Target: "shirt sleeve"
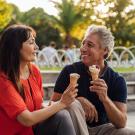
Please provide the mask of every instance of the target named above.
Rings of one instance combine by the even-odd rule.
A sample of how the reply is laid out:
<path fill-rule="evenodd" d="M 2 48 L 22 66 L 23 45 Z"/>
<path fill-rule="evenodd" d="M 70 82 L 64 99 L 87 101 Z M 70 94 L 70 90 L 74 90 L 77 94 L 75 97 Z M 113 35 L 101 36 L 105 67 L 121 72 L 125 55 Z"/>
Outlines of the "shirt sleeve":
<path fill-rule="evenodd" d="M 63 93 L 65 91 L 69 84 L 69 77 L 68 66 L 66 66 L 61 72 L 56 81 L 54 89 L 54 92 L 61 93 Z"/>
<path fill-rule="evenodd" d="M 119 76 L 116 80 L 114 86 L 114 90 L 112 98 L 113 101 L 116 101 L 126 103 L 127 99 L 127 88 L 125 80 L 122 76 Z"/>
<path fill-rule="evenodd" d="M 11 82 L 7 80 L 8 81 L 3 80 L 5 81 L 0 80 L 0 106 L 3 110 L 4 112 L 5 110 L 6 115 L 12 119 L 16 119 L 17 115 L 21 113 L 23 111 L 27 109 L 27 108 L 22 98 L 17 91 Z"/>

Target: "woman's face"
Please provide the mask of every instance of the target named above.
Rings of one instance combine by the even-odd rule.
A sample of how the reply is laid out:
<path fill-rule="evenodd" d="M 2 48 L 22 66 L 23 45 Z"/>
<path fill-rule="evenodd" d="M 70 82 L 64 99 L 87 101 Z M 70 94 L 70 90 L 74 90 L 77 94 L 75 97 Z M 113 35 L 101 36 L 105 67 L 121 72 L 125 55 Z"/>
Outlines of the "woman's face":
<path fill-rule="evenodd" d="M 20 56 L 21 62 L 31 62 L 35 60 L 36 59 L 36 55 L 38 48 L 38 46 L 36 45 L 34 36 L 31 34 L 29 39 L 27 41 L 23 42 L 22 47 L 20 51 Z"/>

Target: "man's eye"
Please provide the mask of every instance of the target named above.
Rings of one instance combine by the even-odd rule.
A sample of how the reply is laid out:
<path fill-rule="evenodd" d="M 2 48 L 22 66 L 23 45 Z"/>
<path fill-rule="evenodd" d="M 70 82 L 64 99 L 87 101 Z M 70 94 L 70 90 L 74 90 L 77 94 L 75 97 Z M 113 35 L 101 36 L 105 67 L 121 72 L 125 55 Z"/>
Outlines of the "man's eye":
<path fill-rule="evenodd" d="M 95 47 L 91 44 L 88 44 L 88 47 L 93 48 L 91 47 Z"/>

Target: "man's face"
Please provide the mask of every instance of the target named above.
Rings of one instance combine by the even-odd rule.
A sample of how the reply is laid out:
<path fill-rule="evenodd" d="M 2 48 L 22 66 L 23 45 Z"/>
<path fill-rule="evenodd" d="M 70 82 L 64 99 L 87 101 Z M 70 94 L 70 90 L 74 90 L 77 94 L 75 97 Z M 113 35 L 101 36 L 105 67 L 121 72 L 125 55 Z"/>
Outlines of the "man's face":
<path fill-rule="evenodd" d="M 105 53 L 106 53 L 104 48 L 101 48 L 100 41 L 100 39 L 98 35 L 96 34 L 91 34 L 86 37 L 84 39 L 82 43 L 82 45 L 80 49 L 82 62 L 87 66 L 95 65 L 99 65 L 104 61 L 104 57 Z"/>

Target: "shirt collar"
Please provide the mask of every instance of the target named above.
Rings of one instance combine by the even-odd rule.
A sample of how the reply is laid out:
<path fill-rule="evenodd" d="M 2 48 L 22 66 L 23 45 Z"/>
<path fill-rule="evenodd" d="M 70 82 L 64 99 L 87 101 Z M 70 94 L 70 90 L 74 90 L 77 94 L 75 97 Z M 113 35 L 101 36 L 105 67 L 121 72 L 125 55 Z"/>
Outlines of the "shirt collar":
<path fill-rule="evenodd" d="M 107 72 L 108 66 L 109 68 L 107 61 L 104 61 L 105 67 L 102 73 L 99 77 L 102 78 L 104 77 L 106 72 Z"/>

